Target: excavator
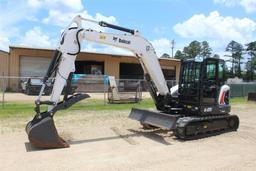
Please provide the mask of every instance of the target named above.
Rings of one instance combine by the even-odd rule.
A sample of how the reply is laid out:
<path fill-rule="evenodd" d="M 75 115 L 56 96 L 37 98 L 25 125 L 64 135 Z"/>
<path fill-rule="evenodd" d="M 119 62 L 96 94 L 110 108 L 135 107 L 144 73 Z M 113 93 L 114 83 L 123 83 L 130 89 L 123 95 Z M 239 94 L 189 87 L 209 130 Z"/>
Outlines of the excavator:
<path fill-rule="evenodd" d="M 26 130 L 30 143 L 35 147 L 48 149 L 53 148 L 65 148 L 70 146 L 64 139 L 60 137 L 54 123 L 53 117 L 57 111 L 65 109 L 80 101 L 90 97 L 88 94 L 79 94 L 67 95 L 71 84 L 72 75 L 75 70 L 75 60 L 81 49 L 81 42 L 85 40 L 113 46 L 125 49 L 131 51 L 139 61 L 144 71 L 144 75 L 148 85 L 150 93 L 157 110 L 145 110 L 133 108 L 130 113 L 129 118 L 139 121 L 144 128 L 159 128 L 172 131 L 177 138 L 183 140 L 191 140 L 210 136 L 237 130 L 239 126 L 239 120 L 238 116 L 229 114 L 231 109 L 229 102 L 230 87 L 225 84 L 224 67 L 225 63 L 222 59 L 208 58 L 205 59 L 198 57 L 181 61 L 181 67 L 179 79 L 179 84 L 173 87 L 168 87 L 162 71 L 154 48 L 148 40 L 141 36 L 139 31 L 118 26 L 101 21 L 100 22 L 84 18 L 79 15 L 77 15 L 63 32 L 61 38 L 52 58 L 51 62 L 43 80 L 43 84 L 38 97 L 35 101 L 35 110 L 36 114 L 32 120 L 27 123 Z M 118 31 L 124 33 L 109 33 L 88 29 L 82 28 L 82 21 L 93 23 L 97 25 Z M 46 101 L 40 100 L 43 94 L 47 83 L 53 79 L 54 78 L 52 91 L 50 99 Z M 64 86 L 66 90 L 62 101 L 60 99 Z M 42 105 L 49 107 L 45 111 L 41 111 Z"/>

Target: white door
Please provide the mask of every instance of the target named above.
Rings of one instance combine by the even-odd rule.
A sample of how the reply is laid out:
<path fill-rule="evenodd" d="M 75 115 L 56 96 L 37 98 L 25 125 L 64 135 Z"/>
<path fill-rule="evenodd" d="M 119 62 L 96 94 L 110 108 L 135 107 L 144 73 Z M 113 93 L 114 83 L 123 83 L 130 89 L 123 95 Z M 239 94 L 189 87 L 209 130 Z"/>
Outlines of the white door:
<path fill-rule="evenodd" d="M 49 64 L 50 64 L 51 58 L 35 57 L 30 57 L 24 56 L 20 58 L 20 76 L 23 77 L 43 77 L 47 71 Z"/>
<path fill-rule="evenodd" d="M 118 94 L 118 89 L 115 78 L 114 76 L 109 76 L 109 79 L 110 87 L 112 91 L 113 95 L 113 100 L 120 100 L 119 93 Z"/>

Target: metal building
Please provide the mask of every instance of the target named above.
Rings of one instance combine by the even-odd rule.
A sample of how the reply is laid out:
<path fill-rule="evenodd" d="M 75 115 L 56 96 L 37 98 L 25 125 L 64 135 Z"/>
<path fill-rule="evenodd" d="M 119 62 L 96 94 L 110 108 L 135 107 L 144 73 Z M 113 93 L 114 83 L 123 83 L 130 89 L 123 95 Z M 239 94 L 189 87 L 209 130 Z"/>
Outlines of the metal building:
<path fill-rule="evenodd" d="M 100 75 L 102 74 L 114 76 L 120 79 L 143 79 L 143 71 L 140 65 L 138 60 L 133 56 L 116 55 L 112 54 L 106 54 L 86 52 L 82 52 L 77 56 L 76 67 L 76 73 L 83 74 L 96 74 Z M 10 51 L 7 57 L 1 57 L 1 64 L 0 71 L 5 73 L 5 76 L 24 77 L 39 77 L 44 76 L 50 61 L 53 53 L 53 49 L 43 49 L 27 47 L 10 46 Z M 177 80 L 179 77 L 180 64 L 180 60 L 167 58 L 160 58 L 159 60 L 165 76 L 167 80 Z M 19 79 L 10 79 L 8 83 L 8 87 L 13 90 L 18 90 L 19 86 Z"/>

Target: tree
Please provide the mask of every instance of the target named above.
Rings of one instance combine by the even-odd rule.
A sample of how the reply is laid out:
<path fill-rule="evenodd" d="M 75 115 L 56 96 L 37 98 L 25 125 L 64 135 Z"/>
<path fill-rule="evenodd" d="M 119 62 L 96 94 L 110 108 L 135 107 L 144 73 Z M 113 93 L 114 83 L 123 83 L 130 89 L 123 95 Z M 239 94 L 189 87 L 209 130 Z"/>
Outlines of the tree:
<path fill-rule="evenodd" d="M 248 55 L 250 55 L 251 59 L 246 63 L 246 67 L 247 71 L 246 74 L 249 79 L 250 77 L 250 80 L 253 80 L 255 67 L 256 53 L 256 41 L 252 42 L 251 42 L 247 44 L 246 45 L 246 49 L 245 49 Z"/>
<path fill-rule="evenodd" d="M 177 55 L 175 54 L 177 58 L 181 58 L 181 57 L 186 59 L 187 58 L 194 58 L 199 55 L 203 57 L 203 58 L 207 58 L 211 57 L 212 53 L 212 48 L 210 47 L 208 42 L 206 41 L 201 42 L 194 40 L 188 46 L 184 47 L 182 52 L 178 51 L 177 52 L 176 51 Z M 219 58 L 219 56 L 214 55 L 214 57 Z"/>
<path fill-rule="evenodd" d="M 183 59 L 184 58 L 184 54 L 179 50 L 177 50 L 174 57 L 176 59 Z"/>
<path fill-rule="evenodd" d="M 231 53 L 230 58 L 231 56 L 232 70 L 232 76 L 236 76 L 241 77 L 241 62 L 243 51 L 243 46 L 239 43 L 233 40 L 227 45 L 226 50 L 226 51 Z"/>
<path fill-rule="evenodd" d="M 195 40 L 196 41 L 192 41 L 189 45 L 190 46 L 184 47 L 183 52 L 185 58 L 194 58 L 199 55 L 200 55 L 201 51 L 201 43 Z"/>
<path fill-rule="evenodd" d="M 252 61 L 247 61 L 245 67 L 246 70 L 244 74 L 244 80 L 251 81 L 249 80 L 253 80 L 253 74 L 252 67 L 253 69 L 252 65 Z"/>
<path fill-rule="evenodd" d="M 211 57 L 218 59 L 220 59 L 220 56 L 217 54 L 215 54 Z"/>
<path fill-rule="evenodd" d="M 246 49 L 245 49 L 250 56 L 252 57 L 256 57 L 256 41 L 252 42 L 251 42 L 247 44 L 246 45 Z"/>
<path fill-rule="evenodd" d="M 171 56 L 169 54 L 165 53 L 159 58 L 171 58 Z"/>
<path fill-rule="evenodd" d="M 211 56 L 212 52 L 212 48 L 210 47 L 208 42 L 207 41 L 203 41 L 201 44 L 201 54 L 203 57 L 204 58 L 209 58 Z"/>
<path fill-rule="evenodd" d="M 185 58 L 191 58 L 190 54 L 189 49 L 188 47 L 184 47 L 182 52 L 183 56 L 183 58 L 187 59 Z"/>

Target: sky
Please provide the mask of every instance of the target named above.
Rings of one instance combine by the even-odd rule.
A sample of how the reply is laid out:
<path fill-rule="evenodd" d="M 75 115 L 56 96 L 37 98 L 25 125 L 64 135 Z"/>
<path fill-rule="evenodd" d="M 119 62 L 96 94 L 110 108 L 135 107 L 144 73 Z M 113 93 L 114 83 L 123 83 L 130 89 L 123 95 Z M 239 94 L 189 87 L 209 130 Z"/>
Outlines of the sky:
<path fill-rule="evenodd" d="M 252 41 L 256 41 L 256 0 L 128 0 L 55 0 L 0 0 L 0 49 L 8 51 L 9 45 L 16 46 L 23 46 L 55 49 L 60 37 L 62 30 L 67 26 L 74 16 L 79 14 L 87 18 L 100 21 L 102 20 L 114 24 L 133 29 L 139 30 L 141 34 L 153 44 L 159 57 L 164 53 L 171 54 L 171 40 L 175 40 L 175 44 L 174 51 L 181 49 L 194 40 L 202 41 L 207 40 L 213 49 L 213 53 L 217 53 L 222 56 L 226 55 L 225 48 L 230 41 L 234 40 L 240 43 L 245 44 Z M 101 45 L 85 41 L 82 45 L 83 51 L 104 53 L 127 54 L 132 54 L 122 49 Z M 84 28 L 100 29 L 101 31 L 112 32 L 111 29 L 100 28 L 94 25 L 84 23 Z"/>

